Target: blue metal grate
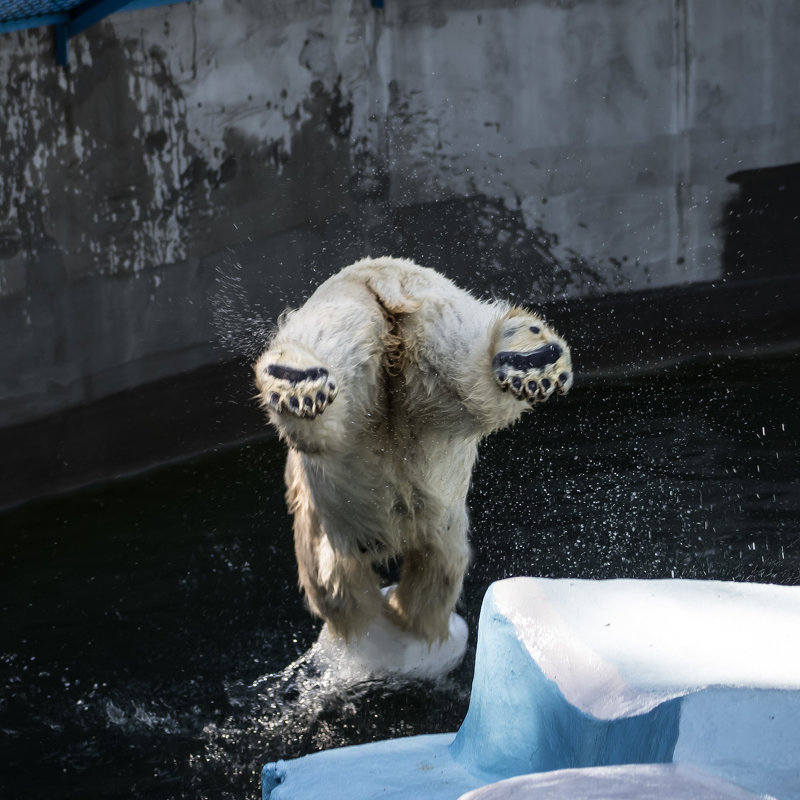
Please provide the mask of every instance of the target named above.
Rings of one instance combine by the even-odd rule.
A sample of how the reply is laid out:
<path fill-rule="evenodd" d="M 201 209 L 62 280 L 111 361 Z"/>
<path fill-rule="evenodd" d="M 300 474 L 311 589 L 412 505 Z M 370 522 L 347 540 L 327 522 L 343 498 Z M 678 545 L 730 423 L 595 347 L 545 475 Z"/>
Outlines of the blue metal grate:
<path fill-rule="evenodd" d="M 67 11 L 81 4 L 82 0 L 0 0 L 0 20 L 9 21 L 34 17 L 45 16 Z"/>
<path fill-rule="evenodd" d="M 109 15 L 121 10 L 131 10 L 184 2 L 188 0 L 0 0 L 0 34 L 30 28 L 51 25 L 55 27 L 56 43 L 56 59 L 58 64 L 65 66 L 68 62 L 68 41 L 77 34 Z M 384 0 L 371 0 L 374 8 L 384 8 Z"/>
<path fill-rule="evenodd" d="M 167 5 L 185 0 L 0 0 L 0 34 L 34 27 L 54 25 L 57 63 L 65 66 L 68 62 L 68 40 L 107 16 L 121 10 L 130 10 L 157 5 Z"/>

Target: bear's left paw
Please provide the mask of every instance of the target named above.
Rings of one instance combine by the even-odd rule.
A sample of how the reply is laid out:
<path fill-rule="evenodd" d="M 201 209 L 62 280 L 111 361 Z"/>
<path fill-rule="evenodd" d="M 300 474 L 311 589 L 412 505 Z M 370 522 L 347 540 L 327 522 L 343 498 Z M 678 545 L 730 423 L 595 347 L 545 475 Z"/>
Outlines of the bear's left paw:
<path fill-rule="evenodd" d="M 494 356 L 492 365 L 496 380 L 503 391 L 509 391 L 517 398 L 533 404 L 545 401 L 555 392 L 565 394 L 572 387 L 573 379 L 570 351 L 567 344 L 536 316 L 515 314 L 503 321 L 498 342 L 499 351 Z"/>
<path fill-rule="evenodd" d="M 262 404 L 267 408 L 280 414 L 288 413 L 301 418 L 314 418 L 323 412 L 336 396 L 337 387 L 328 369 L 305 348 L 289 345 L 265 351 L 255 366 L 256 380 Z"/>

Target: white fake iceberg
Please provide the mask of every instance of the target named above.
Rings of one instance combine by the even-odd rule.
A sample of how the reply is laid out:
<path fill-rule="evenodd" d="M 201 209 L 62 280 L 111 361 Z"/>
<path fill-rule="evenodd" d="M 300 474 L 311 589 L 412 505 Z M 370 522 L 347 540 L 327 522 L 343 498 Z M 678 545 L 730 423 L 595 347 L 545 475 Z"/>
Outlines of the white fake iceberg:
<path fill-rule="evenodd" d="M 581 581 L 520 578 L 490 586 L 482 611 L 470 708 L 452 747 L 454 758 L 488 779 L 568 768 L 633 763 L 689 762 L 754 791 L 785 798 L 800 796 L 800 588 L 696 581 Z"/>
<path fill-rule="evenodd" d="M 681 765 L 681 769 L 658 769 L 664 797 L 686 796 L 679 787 L 689 780 L 717 780 L 715 791 L 727 791 L 731 799 L 753 791 L 783 800 L 800 800 L 800 587 L 694 581 L 594 581 L 517 578 L 493 584 L 485 596 L 479 627 L 475 673 L 469 710 L 458 733 L 396 740 L 329 751 L 266 766 L 262 776 L 263 797 L 273 800 L 324 796 L 458 798 L 462 793 L 515 776 L 547 773 L 563 787 L 563 798 L 572 796 L 569 784 L 576 767 L 581 781 L 592 780 L 592 769 L 621 765 Z M 629 782 L 631 767 L 617 768 L 617 776 Z M 620 784 L 619 797 L 631 796 Z"/>

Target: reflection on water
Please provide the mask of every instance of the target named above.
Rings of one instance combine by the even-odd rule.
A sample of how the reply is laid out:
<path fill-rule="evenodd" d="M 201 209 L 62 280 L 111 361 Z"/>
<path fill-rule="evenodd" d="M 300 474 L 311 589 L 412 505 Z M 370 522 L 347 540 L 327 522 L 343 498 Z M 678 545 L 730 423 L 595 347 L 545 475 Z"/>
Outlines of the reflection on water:
<path fill-rule="evenodd" d="M 0 787 L 6 797 L 258 797 L 257 774 L 263 762 L 341 744 L 456 729 L 466 711 L 474 648 L 456 674 L 438 685 L 363 683 L 342 691 L 326 682 L 303 655 L 315 639 L 316 625 L 305 612 L 296 588 L 290 526 L 283 504 L 281 445 L 267 438 L 246 447 L 10 512 L 3 516 L 0 657 Z M 773 359 L 672 369 L 656 376 L 579 388 L 484 444 L 471 497 L 475 558 L 467 578 L 462 611 L 474 635 L 480 601 L 489 582 L 509 575 L 714 578 L 800 584 L 800 355 Z"/>

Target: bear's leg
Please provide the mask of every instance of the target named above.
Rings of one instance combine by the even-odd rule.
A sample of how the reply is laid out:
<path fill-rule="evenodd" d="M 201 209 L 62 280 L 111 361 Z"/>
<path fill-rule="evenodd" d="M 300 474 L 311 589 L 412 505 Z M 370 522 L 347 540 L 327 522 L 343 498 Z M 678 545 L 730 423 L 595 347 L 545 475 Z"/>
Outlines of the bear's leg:
<path fill-rule="evenodd" d="M 337 453 L 350 447 L 354 435 L 374 425 L 374 413 L 381 393 L 383 341 L 388 327 L 386 318 L 371 292 L 362 284 L 341 288 L 340 292 L 329 290 L 327 299 L 312 298 L 303 306 L 285 316 L 271 344 L 261 355 L 254 366 L 258 396 L 272 423 L 287 442 L 304 453 Z"/>
<path fill-rule="evenodd" d="M 263 353 L 255 367 L 256 381 L 262 401 L 266 408 L 278 414 L 290 414 L 299 418 L 313 419 L 323 412 L 336 396 L 337 386 L 330 369 L 312 350 L 296 342 L 283 342 Z"/>
<path fill-rule="evenodd" d="M 439 372 L 450 377 L 457 387 L 463 406 L 477 423 L 480 434 L 485 435 L 516 422 L 523 412 L 557 393 L 564 394 L 572 387 L 573 379 L 570 351 L 566 343 L 538 316 L 521 308 L 504 308 L 483 303 L 481 308 L 496 311 L 493 317 L 482 319 L 483 324 L 480 330 L 470 329 L 471 340 L 461 348 L 452 348 L 453 355 L 448 358 L 439 357 Z M 456 336 L 431 338 L 440 354 Z M 462 350 L 467 352 L 456 358 Z"/>
<path fill-rule="evenodd" d="M 372 620 L 380 615 L 383 601 L 377 577 L 369 562 L 352 556 L 343 556 L 335 552 L 326 536 L 318 540 L 311 558 L 301 555 L 301 551 L 307 551 L 307 543 L 299 540 L 296 526 L 295 533 L 296 553 L 298 557 L 298 575 L 311 612 L 325 621 L 334 637 L 339 637 L 347 641 L 364 633 Z"/>
<path fill-rule="evenodd" d="M 461 593 L 463 579 L 469 560 L 469 549 L 465 533 L 459 542 L 450 543 L 447 550 L 433 545 L 405 552 L 399 582 L 387 598 L 387 614 L 390 619 L 404 629 L 432 643 L 437 640 L 444 641 L 448 638 L 450 616 L 453 611 Z"/>
<path fill-rule="evenodd" d="M 564 394 L 572 387 L 573 379 L 570 352 L 566 343 L 537 316 L 521 309 L 512 309 L 501 321 L 496 332 L 492 348 L 492 367 L 495 379 L 503 392 L 508 391 L 517 399 L 526 401 L 532 405 L 546 400 L 555 392 Z"/>
<path fill-rule="evenodd" d="M 289 449 L 285 473 L 288 507 L 293 514 L 294 541 L 299 583 L 304 592 L 311 612 L 327 622 L 333 635 L 348 639 L 364 632 L 370 621 L 381 613 L 383 600 L 377 577 L 368 559 L 340 553 L 332 545 L 326 534 L 309 488 L 301 456 L 296 450 Z"/>

